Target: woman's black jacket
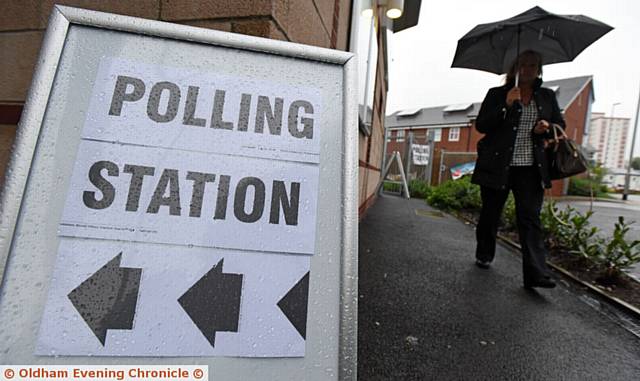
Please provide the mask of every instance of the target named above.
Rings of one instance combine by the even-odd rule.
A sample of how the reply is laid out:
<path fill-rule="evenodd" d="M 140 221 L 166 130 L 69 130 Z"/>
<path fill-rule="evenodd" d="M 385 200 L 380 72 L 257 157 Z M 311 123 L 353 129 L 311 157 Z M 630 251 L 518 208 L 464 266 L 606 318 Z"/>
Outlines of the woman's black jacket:
<path fill-rule="evenodd" d="M 475 125 L 477 130 L 485 135 L 477 144 L 478 156 L 472 178 L 473 183 L 495 189 L 503 189 L 507 188 L 509 166 L 511 161 L 520 117 L 522 109 L 520 104 L 514 103 L 511 108 L 506 105 L 506 94 L 514 85 L 508 84 L 500 87 L 490 88 L 481 106 Z M 550 89 L 540 87 L 542 81 L 538 78 L 534 84 L 533 97 L 538 108 L 538 119 L 543 119 L 551 123 L 560 124 L 564 129 L 565 125 L 554 91 Z M 551 129 L 545 134 L 532 134 L 534 154 L 534 165 L 538 167 L 543 187 L 547 188 L 551 187 L 549 172 L 544 150 L 544 140 L 552 137 Z"/>

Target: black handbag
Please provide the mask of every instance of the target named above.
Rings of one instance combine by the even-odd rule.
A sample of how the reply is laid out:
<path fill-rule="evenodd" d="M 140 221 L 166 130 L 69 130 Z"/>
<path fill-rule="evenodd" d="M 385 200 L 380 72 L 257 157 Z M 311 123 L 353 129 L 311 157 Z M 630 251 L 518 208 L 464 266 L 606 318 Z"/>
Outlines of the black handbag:
<path fill-rule="evenodd" d="M 556 124 L 552 124 L 554 138 L 546 148 L 547 159 L 549 164 L 549 175 L 552 180 L 567 178 L 587 171 L 588 167 L 588 162 L 576 142 L 568 138 L 562 127 Z"/>

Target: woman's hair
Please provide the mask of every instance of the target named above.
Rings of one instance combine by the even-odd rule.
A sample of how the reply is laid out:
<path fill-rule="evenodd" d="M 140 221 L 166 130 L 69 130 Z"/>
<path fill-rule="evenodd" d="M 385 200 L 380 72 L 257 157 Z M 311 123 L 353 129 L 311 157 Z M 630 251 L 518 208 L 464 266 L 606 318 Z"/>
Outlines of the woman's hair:
<path fill-rule="evenodd" d="M 518 59 L 514 60 L 510 67 L 509 71 L 506 74 L 505 83 L 514 83 L 515 81 L 516 74 L 518 71 L 518 63 L 522 61 L 526 57 L 532 57 L 537 61 L 538 65 L 538 77 L 542 77 L 542 58 L 541 54 L 535 51 L 531 50 L 526 50 L 519 54 Z"/>

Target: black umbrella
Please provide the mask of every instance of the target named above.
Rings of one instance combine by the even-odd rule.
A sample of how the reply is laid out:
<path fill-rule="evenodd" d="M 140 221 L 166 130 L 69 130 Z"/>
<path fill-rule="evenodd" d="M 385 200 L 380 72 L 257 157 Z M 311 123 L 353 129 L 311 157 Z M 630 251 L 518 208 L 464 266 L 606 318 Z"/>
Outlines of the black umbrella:
<path fill-rule="evenodd" d="M 511 64 L 518 56 L 521 51 L 534 50 L 542 55 L 543 64 L 547 64 L 571 61 L 587 47 L 614 28 L 601 22 L 582 15 L 559 15 L 548 12 L 537 6 L 525 12 L 511 18 L 496 22 L 478 25 L 458 41 L 455 57 L 451 66 L 455 67 L 475 69 L 500 74 L 507 72 Z"/>

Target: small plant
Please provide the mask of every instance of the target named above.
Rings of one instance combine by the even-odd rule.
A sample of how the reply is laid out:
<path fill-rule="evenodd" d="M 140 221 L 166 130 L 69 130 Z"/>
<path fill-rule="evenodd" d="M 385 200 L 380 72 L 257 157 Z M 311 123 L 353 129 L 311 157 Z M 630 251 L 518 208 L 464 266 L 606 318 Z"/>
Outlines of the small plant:
<path fill-rule="evenodd" d="M 601 254 L 603 250 L 603 246 L 605 245 L 605 240 L 597 236 L 594 236 L 587 240 L 579 242 L 574 250 L 571 250 L 570 252 L 577 255 L 580 260 L 582 264 L 590 266 L 597 263 L 597 260 Z"/>
<path fill-rule="evenodd" d="M 585 178 L 571 178 L 569 184 L 568 194 L 573 195 L 589 197 L 608 198 L 608 189 L 606 185 L 602 184 L 597 184 L 593 181 Z"/>
<path fill-rule="evenodd" d="M 517 227 L 516 214 L 515 200 L 512 193 L 510 193 L 506 201 L 503 209 L 502 218 L 502 224 L 504 229 L 510 231 L 516 230 Z"/>
<path fill-rule="evenodd" d="M 602 250 L 602 240 L 596 236 L 598 229 L 589 225 L 589 220 L 593 214 L 592 210 L 583 214 L 568 205 L 564 210 L 560 210 L 552 200 L 545 205 L 541 214 L 541 220 L 547 239 L 547 244 L 552 248 L 561 248 L 576 256 L 585 264 L 596 261 Z"/>
<path fill-rule="evenodd" d="M 593 215 L 593 211 L 589 211 L 583 215 L 580 212 L 574 211 L 574 215 L 569 220 L 568 230 L 564 236 L 565 241 L 564 243 L 571 253 L 580 255 L 585 253 L 588 251 L 581 251 L 580 248 L 588 244 L 591 239 L 595 237 L 595 235 L 599 230 L 595 227 L 589 227 L 589 218 Z"/>
<path fill-rule="evenodd" d="M 604 245 L 601 254 L 598 259 L 605 269 L 605 279 L 610 280 L 615 280 L 620 274 L 624 270 L 629 268 L 637 263 L 640 263 L 640 240 L 635 240 L 631 242 L 627 242 L 625 236 L 629 230 L 629 226 L 635 222 L 626 223 L 621 215 L 615 225 L 613 235 L 611 240 Z"/>
<path fill-rule="evenodd" d="M 389 192 L 400 192 L 401 188 L 402 185 L 398 183 L 386 182 L 387 181 L 383 182 L 383 190 Z"/>
<path fill-rule="evenodd" d="M 611 239 L 607 239 L 597 236 L 598 228 L 589 226 L 589 219 L 593 214 L 592 210 L 582 215 L 569 205 L 563 210 L 558 209 L 554 201 L 546 203 L 541 214 L 541 221 L 547 237 L 547 242 L 551 248 L 558 248 L 577 256 L 579 264 L 586 266 L 591 266 L 595 265 L 603 272 L 603 276 L 598 281 L 605 284 L 613 284 L 617 282 L 620 275 L 623 271 L 640 262 L 640 240 L 628 242 L 625 237 L 629 230 L 632 223 L 625 222 L 624 218 L 620 217 L 615 225 L 613 234 Z"/>
<path fill-rule="evenodd" d="M 541 213 L 541 221 L 548 246 L 552 248 L 557 247 L 566 247 L 566 243 L 570 239 L 568 238 L 569 232 L 570 220 L 575 211 L 576 210 L 568 205 L 564 210 L 559 210 L 555 201 L 550 201 L 545 204 Z"/>
<path fill-rule="evenodd" d="M 408 186 L 410 195 L 412 197 L 426 199 L 429 195 L 431 191 L 431 188 L 427 182 L 418 179 L 414 179 L 409 182 Z"/>
<path fill-rule="evenodd" d="M 595 166 L 591 166 L 586 177 L 574 177 L 570 178 L 569 185 L 568 194 L 589 197 L 608 198 L 608 187 L 603 183 L 603 179 L 606 174 L 606 169 L 599 165 Z"/>

